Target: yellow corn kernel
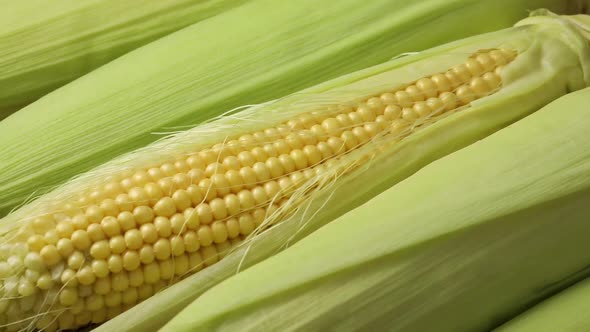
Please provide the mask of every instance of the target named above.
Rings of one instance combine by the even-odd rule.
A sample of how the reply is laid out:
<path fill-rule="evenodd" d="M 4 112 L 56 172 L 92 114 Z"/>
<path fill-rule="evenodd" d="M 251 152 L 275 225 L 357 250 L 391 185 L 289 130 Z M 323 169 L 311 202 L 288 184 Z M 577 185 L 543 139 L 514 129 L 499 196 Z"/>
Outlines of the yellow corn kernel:
<path fill-rule="evenodd" d="M 446 71 L 427 76 L 396 89 L 383 91 L 359 101 L 353 105 L 331 105 L 321 114 L 303 113 L 276 125 L 232 138 L 231 146 L 219 143 L 141 167 L 128 169 L 110 176 L 102 184 L 81 192 L 58 204 L 59 209 L 33 220 L 31 235 L 22 243 L 17 240 L 9 245 L 23 253 L 7 255 L 6 264 L 18 267 L 24 264 L 32 281 L 26 279 L 18 284 L 17 293 L 24 297 L 52 292 L 58 294 L 58 302 L 65 318 L 56 321 L 59 326 L 79 327 L 90 322 L 99 323 L 127 306 L 131 306 L 148 297 L 175 279 L 214 264 L 225 257 L 240 241 L 277 222 L 277 218 L 294 204 L 296 194 L 318 174 L 326 173 L 335 162 L 382 136 L 402 137 L 419 128 L 426 119 L 442 116 L 465 107 L 472 101 L 497 91 L 501 84 L 501 77 L 494 71 L 499 64 L 506 65 L 513 59 L 510 50 L 492 54 L 482 53 Z M 47 278 L 46 270 L 58 275 L 57 281 Z M 62 214 L 66 206 L 71 216 Z M 67 268 L 59 270 L 60 264 L 66 264 Z M 33 315 L 29 309 L 24 315 Z"/>

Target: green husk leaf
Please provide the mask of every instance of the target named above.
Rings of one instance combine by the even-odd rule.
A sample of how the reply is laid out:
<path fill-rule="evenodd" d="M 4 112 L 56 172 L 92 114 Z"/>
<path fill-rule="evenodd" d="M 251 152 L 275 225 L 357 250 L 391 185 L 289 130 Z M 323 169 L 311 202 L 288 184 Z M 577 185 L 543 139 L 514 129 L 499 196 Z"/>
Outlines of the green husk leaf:
<path fill-rule="evenodd" d="M 0 84 L 0 120 L 55 89 L 132 50 L 187 26 L 243 4 L 247 0 L 173 0 L 148 2 L 141 0 L 89 0 L 83 1 L 61 0 L 25 0 L 21 1 L 3 0 L 0 4 Z"/>
<path fill-rule="evenodd" d="M 554 331 L 569 332 L 588 331 L 590 328 L 590 320 L 587 314 L 590 308 L 590 279 L 585 279 L 552 296 L 522 313 L 509 321 L 494 331 L 501 332 L 550 332 Z M 585 98 L 579 102 L 586 102 L 590 94 L 586 94 Z"/>

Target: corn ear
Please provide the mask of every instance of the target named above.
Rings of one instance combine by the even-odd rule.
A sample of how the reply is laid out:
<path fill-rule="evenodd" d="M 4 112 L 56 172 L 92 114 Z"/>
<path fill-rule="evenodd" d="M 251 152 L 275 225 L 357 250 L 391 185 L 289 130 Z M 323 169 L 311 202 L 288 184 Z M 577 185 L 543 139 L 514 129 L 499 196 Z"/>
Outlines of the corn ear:
<path fill-rule="evenodd" d="M 590 328 L 590 321 L 587 314 L 590 307 L 590 279 L 585 279 L 573 285 L 552 296 L 515 317 L 493 331 L 502 332 L 547 332 L 556 331 L 569 332 L 588 331 Z M 590 95 L 586 94 L 584 99 L 579 102 L 586 102 Z M 587 269 L 580 272 L 579 275 L 587 275 Z"/>
<path fill-rule="evenodd" d="M 590 128 L 587 103 L 590 97 L 590 88 L 561 98 L 532 115 L 470 146 L 432 163 L 412 176 L 363 205 L 318 230 L 286 250 L 224 281 L 206 292 L 159 331 L 284 331 L 307 330 L 481 331 L 493 328 L 528 305 L 561 287 L 571 276 L 587 270 L 590 253 L 587 235 L 590 230 L 590 143 L 586 137 Z M 523 331 L 565 331 L 559 321 L 544 321 L 549 325 L 539 324 Z M 587 326 L 578 325 L 574 331 L 585 331 Z M 581 305 L 570 301 L 572 308 Z M 586 312 L 575 311 L 583 318 Z"/>
<path fill-rule="evenodd" d="M 184 0 L 158 1 L 127 0 L 85 1 L 60 0 L 54 1 L 30 0 L 16 1 L 0 1 L 0 77 L 0 120 L 51 91 L 132 50 L 170 33 L 244 3 L 246 0 L 214 0 L 200 1 Z"/>
<path fill-rule="evenodd" d="M 279 1 L 259 0 L 250 2 L 182 30 L 128 54 L 46 96 L 0 123 L 0 215 L 4 215 L 16 206 L 51 189 L 72 177 L 124 153 L 146 145 L 163 137 L 155 133 L 175 131 L 199 123 L 236 107 L 267 101 L 355 70 L 383 62 L 401 53 L 418 51 L 449 41 L 475 34 L 508 27 L 540 5 L 562 12 L 578 12 L 585 9 L 586 1 L 541 0 L 453 1 L 330 0 L 319 2 L 312 0 Z M 1 81 L 10 93 L 11 86 L 20 86 Z M 468 30 L 462 22 L 467 19 L 471 22 Z M 130 4 L 118 1 L 119 6 Z"/>
<path fill-rule="evenodd" d="M 66 329 L 109 320 L 97 330 L 140 331 L 157 329 L 207 289 L 241 269 L 263 260 L 437 159 L 462 148 L 527 115 L 569 91 L 590 85 L 590 46 L 575 26 L 560 18 L 547 17 L 515 28 L 465 39 L 351 74 L 309 90 L 236 113 L 175 135 L 106 164 L 70 182 L 10 214 L 1 221 L 0 271 L 5 278 L 2 317 L 10 329 Z M 158 231 L 160 226 L 173 225 L 173 232 Z"/>

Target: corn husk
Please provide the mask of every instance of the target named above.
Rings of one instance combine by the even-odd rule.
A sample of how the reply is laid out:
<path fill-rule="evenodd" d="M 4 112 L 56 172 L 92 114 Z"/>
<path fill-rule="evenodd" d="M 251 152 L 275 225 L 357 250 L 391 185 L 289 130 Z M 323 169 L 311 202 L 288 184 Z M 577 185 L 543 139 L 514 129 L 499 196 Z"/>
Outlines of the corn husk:
<path fill-rule="evenodd" d="M 178 0 L 156 1 L 130 0 L 88 0 L 84 1 L 66 0 L 25 0 L 21 1 L 3 0 L 0 4 L 0 84 L 0 120 L 35 100 L 69 82 L 130 51 L 175 31 L 245 3 L 245 0 Z"/>

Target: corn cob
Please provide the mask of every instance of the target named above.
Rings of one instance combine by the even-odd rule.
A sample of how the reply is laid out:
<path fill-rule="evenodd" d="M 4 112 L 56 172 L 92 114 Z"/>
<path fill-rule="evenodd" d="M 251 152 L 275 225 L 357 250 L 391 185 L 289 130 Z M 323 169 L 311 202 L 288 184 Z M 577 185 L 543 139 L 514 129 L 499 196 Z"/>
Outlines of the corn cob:
<path fill-rule="evenodd" d="M 590 279 L 585 279 L 536 305 L 494 330 L 498 332 L 551 332 L 555 331 L 566 332 L 571 332 L 588 331 L 590 328 L 590 322 L 587 314 L 590 307 Z M 590 95 L 586 94 L 585 98 L 579 102 L 586 103 Z M 587 270 L 583 270 L 583 274 L 587 274 Z"/>
<path fill-rule="evenodd" d="M 1 315 L 9 329 L 68 329 L 108 320 L 169 285 L 193 274 L 197 279 L 187 278 L 179 298 L 172 290 L 173 304 L 164 297 L 155 298 L 158 308 L 138 323 L 136 315 L 115 323 L 117 331 L 154 329 L 207 287 L 230 274 L 242 257 L 236 252 L 228 264 L 214 264 L 233 248 L 254 248 L 266 238 L 273 241 L 256 250 L 242 263 L 246 266 L 344 212 L 445 154 L 455 151 L 528 114 L 570 90 L 580 89 L 590 84 L 590 50 L 586 39 L 565 19 L 548 17 L 530 26 L 523 22 L 520 27 L 459 41 L 346 76 L 316 88 L 322 93 L 300 93 L 246 110 L 178 134 L 102 166 L 10 214 L 1 221 L 0 273 L 4 288 Z M 273 224 L 267 236 L 256 236 Z M 370 176 L 376 172 L 383 173 L 381 179 Z M 193 273 L 207 266 L 203 273 Z"/>
<path fill-rule="evenodd" d="M 572 275 L 588 272 L 587 265 L 590 260 L 590 243 L 586 240 L 590 227 L 590 151 L 588 111 L 590 88 L 561 98 L 534 114 L 462 150 L 432 163 L 414 175 L 361 206 L 318 230 L 288 249 L 212 287 L 159 331 L 359 331 L 488 331 L 533 301 L 537 301 Z M 515 329 L 519 331 L 565 331 L 561 322 L 543 319 L 531 329 Z M 589 325 L 578 325 L 571 331 L 586 331 Z M 565 312 L 547 313 L 551 319 Z M 577 311 L 583 321 L 587 312 Z M 572 308 L 582 305 L 570 302 Z"/>
<path fill-rule="evenodd" d="M 89 0 L 85 1 L 59 0 L 46 1 L 40 0 L 25 0 L 21 1 L 1 0 L 0 5 L 0 74 L 0 120 L 5 117 L 49 92 L 132 50 L 170 33 L 244 3 L 246 0 L 208 0 L 204 1 L 184 0 L 151 1 L 137 0 Z"/>
<path fill-rule="evenodd" d="M 490 1 L 456 0 L 399 1 L 383 0 L 366 1 L 348 0 L 304 0 L 282 1 L 259 0 L 253 1 L 194 25 L 133 52 L 52 93 L 0 123 L 0 217 L 32 197 L 48 191 L 72 177 L 107 161 L 116 156 L 143 146 L 160 138 L 156 133 L 177 130 L 179 126 L 194 125 L 235 107 L 267 101 L 343 74 L 385 61 L 402 52 L 417 51 L 466 36 L 510 26 L 536 6 L 546 6 L 563 12 L 582 10 L 587 1 L 540 0 L 498 0 Z M 472 23 L 467 30 L 463 24 L 446 24 L 455 21 L 462 21 L 466 16 Z"/>

